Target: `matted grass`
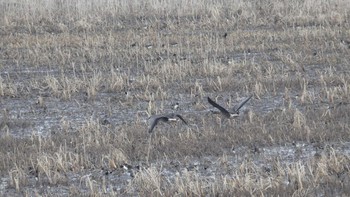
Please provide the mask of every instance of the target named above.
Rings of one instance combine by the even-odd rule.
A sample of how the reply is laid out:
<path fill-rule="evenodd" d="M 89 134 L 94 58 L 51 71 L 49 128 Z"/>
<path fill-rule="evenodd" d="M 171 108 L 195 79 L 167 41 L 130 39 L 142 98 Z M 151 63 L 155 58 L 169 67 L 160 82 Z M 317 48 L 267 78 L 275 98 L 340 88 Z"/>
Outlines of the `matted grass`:
<path fill-rule="evenodd" d="M 350 135 L 349 118 L 350 112 L 349 65 L 350 37 L 348 1 L 244 1 L 240 0 L 192 1 L 118 1 L 104 0 L 48 1 L 0 0 L 0 104 L 1 108 L 0 137 L 0 191 L 1 195 L 100 196 L 130 195 L 151 196 L 267 196 L 334 196 L 349 195 L 349 169 Z M 243 109 L 239 118 L 229 120 L 210 112 L 211 106 L 207 102 L 207 95 L 226 106 L 231 106 L 250 95 L 254 96 Z M 147 115 L 172 112 L 172 104 L 179 102 L 179 111 L 190 125 L 159 123 L 151 136 L 148 132 Z"/>

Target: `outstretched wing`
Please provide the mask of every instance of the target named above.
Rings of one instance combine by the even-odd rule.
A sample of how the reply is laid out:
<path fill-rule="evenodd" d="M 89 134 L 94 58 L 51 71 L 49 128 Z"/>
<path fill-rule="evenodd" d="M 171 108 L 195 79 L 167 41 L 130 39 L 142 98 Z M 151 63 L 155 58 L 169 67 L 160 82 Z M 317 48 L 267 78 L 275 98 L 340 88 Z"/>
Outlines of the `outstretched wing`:
<path fill-rule="evenodd" d="M 230 118 L 230 113 L 224 108 L 218 104 L 208 97 L 208 99 L 207 97 L 209 103 L 213 106 L 220 110 L 221 114 L 222 112 L 224 116 L 228 118 Z"/>
<path fill-rule="evenodd" d="M 248 97 L 236 105 L 235 105 L 233 109 L 237 114 L 241 108 L 252 98 L 252 94 L 250 97 Z"/>
<path fill-rule="evenodd" d="M 152 132 L 154 128 L 158 123 L 160 120 L 165 121 L 169 120 L 168 119 L 167 117 L 162 116 L 154 118 L 149 128 L 148 132 L 151 133 L 152 133 Z"/>
<path fill-rule="evenodd" d="M 175 115 L 180 119 L 187 125 L 187 123 L 183 118 L 181 115 L 177 114 Z"/>

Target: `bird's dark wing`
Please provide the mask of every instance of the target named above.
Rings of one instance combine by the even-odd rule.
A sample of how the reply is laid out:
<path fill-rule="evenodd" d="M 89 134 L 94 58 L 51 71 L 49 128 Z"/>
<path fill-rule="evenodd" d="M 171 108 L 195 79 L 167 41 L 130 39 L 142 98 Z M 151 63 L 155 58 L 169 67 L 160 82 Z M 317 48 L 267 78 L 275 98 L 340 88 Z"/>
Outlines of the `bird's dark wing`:
<path fill-rule="evenodd" d="M 162 116 L 158 117 L 154 118 L 154 119 L 149 128 L 148 132 L 151 133 L 152 133 L 152 132 L 154 128 L 160 120 L 163 121 L 167 121 L 168 119 L 168 117 Z"/>
<path fill-rule="evenodd" d="M 252 94 L 250 97 L 248 97 L 236 105 L 235 105 L 233 109 L 237 114 L 239 111 L 243 106 L 244 105 L 252 98 Z"/>
<path fill-rule="evenodd" d="M 230 117 L 230 113 L 224 108 L 212 100 L 208 97 L 208 101 L 211 105 L 215 107 L 221 111 L 221 113 L 224 113 L 222 114 L 228 118 Z"/>
<path fill-rule="evenodd" d="M 175 115 L 180 119 L 187 125 L 187 123 L 183 118 L 181 115 L 177 114 Z"/>

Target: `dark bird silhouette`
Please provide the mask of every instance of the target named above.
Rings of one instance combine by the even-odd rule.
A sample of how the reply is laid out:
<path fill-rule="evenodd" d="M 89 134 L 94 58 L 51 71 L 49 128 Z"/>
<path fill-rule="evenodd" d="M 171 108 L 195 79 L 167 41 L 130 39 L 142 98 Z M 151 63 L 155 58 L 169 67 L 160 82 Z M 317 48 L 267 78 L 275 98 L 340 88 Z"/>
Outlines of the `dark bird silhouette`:
<path fill-rule="evenodd" d="M 173 113 L 169 114 L 163 115 L 156 115 L 152 116 L 149 118 L 150 122 L 150 124 L 148 132 L 151 133 L 152 133 L 153 130 L 158 123 L 159 121 L 166 122 L 172 122 L 181 120 L 181 121 L 187 125 L 187 123 L 183 118 L 181 115 Z"/>
<path fill-rule="evenodd" d="M 230 118 L 239 116 L 239 111 L 243 106 L 245 104 L 253 97 L 251 96 L 249 97 L 248 97 L 233 107 L 233 111 L 231 112 L 230 112 L 226 109 L 218 104 L 208 97 L 208 101 L 211 105 L 220 110 L 220 111 L 225 117 Z"/>

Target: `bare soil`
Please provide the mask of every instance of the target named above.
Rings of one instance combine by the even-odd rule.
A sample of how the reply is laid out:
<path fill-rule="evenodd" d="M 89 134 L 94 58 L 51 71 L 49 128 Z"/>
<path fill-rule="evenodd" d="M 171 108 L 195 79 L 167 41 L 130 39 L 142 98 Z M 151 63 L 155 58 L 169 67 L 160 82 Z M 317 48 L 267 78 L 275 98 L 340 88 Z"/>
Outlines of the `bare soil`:
<path fill-rule="evenodd" d="M 349 196 L 350 110 L 350 59 L 349 2 L 340 0 L 330 2 L 298 1 L 186 1 L 135 1 L 131 2 L 89 1 L 0 1 L 0 162 L 0 195 L 7 196 L 173 196 Z M 148 116 L 172 112 L 174 103 L 179 103 L 179 112 L 190 125 L 159 123 L 152 134 L 148 133 Z M 239 118 L 229 119 L 211 112 L 214 108 L 206 101 L 208 96 L 224 106 L 231 107 L 250 95 L 254 96 L 242 109 Z"/>

